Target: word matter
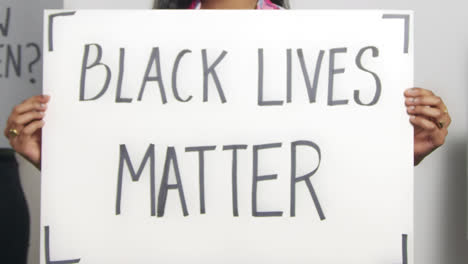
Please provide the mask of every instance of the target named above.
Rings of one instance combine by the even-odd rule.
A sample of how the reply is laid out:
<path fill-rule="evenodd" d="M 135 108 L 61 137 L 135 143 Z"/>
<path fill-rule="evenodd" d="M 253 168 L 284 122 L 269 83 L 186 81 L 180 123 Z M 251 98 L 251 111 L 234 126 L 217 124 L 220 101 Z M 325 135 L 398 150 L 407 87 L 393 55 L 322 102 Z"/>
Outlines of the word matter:
<path fill-rule="evenodd" d="M 183 178 L 180 172 L 177 153 L 175 147 L 169 146 L 167 148 L 158 196 L 156 201 L 155 153 L 155 144 L 150 144 L 137 170 L 136 169 L 125 144 L 121 144 L 119 149 L 120 155 L 119 159 L 116 200 L 116 206 L 115 215 L 121 215 L 121 204 L 123 193 L 123 178 L 125 168 L 128 168 L 129 173 L 133 182 L 138 182 L 145 168 L 149 168 L 150 180 L 151 216 L 164 217 L 166 202 L 169 190 L 177 192 L 179 197 L 183 215 L 188 217 L 189 213 L 184 192 Z M 320 204 L 318 197 L 312 183 L 311 178 L 319 169 L 321 158 L 321 151 L 318 145 L 313 142 L 304 140 L 301 140 L 290 143 L 290 160 L 291 164 L 290 179 L 290 217 L 296 216 L 296 190 L 298 184 L 305 184 L 310 194 L 316 210 L 321 220 L 325 220 L 325 215 Z M 257 217 L 279 217 L 283 216 L 283 211 L 258 211 L 257 193 L 261 186 L 260 182 L 271 181 L 278 179 L 278 174 L 266 175 L 259 175 L 259 157 L 261 152 L 282 147 L 283 143 L 269 143 L 271 144 L 252 145 L 252 193 L 251 204 L 252 216 Z M 237 184 L 238 174 L 238 151 L 247 150 L 249 145 L 224 145 L 222 148 L 223 152 L 228 151 L 232 153 L 232 167 L 231 171 L 232 191 L 232 202 L 233 216 L 239 216 L 238 203 L 238 188 Z M 204 154 L 208 151 L 212 151 L 216 150 L 216 146 L 185 147 L 185 152 L 197 152 L 199 164 L 199 182 L 200 214 L 206 214 L 205 199 L 205 161 Z M 297 175 L 297 162 L 300 148 L 313 150 L 318 156 L 318 163 L 315 159 L 310 161 L 310 164 L 317 164 L 312 170 L 304 175 Z M 169 184 L 170 170 L 174 178 L 170 180 L 176 184 Z"/>

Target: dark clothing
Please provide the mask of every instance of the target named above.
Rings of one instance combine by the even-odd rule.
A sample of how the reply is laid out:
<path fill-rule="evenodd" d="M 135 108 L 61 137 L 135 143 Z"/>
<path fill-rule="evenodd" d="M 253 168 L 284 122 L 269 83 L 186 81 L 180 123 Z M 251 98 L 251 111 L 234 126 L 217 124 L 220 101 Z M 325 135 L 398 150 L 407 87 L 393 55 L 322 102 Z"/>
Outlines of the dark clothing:
<path fill-rule="evenodd" d="M 0 263 L 10 264 L 25 264 L 27 259 L 27 254 L 29 242 L 29 213 L 24 194 L 20 182 L 18 170 L 18 165 L 14 155 L 14 151 L 9 149 L 0 149 Z"/>

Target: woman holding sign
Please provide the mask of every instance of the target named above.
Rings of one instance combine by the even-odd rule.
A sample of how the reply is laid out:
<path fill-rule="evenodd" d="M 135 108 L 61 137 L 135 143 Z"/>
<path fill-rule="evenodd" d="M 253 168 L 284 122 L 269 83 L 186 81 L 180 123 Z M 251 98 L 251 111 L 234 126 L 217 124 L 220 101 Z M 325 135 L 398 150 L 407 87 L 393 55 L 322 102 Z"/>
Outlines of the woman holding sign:
<path fill-rule="evenodd" d="M 405 91 L 404 95 L 406 99 L 405 103 L 409 116 L 409 121 L 414 127 L 414 164 L 417 165 L 429 154 L 443 144 L 447 135 L 451 119 L 446 107 L 441 98 L 435 95 L 431 91 L 421 88 L 412 88 Z M 41 130 L 44 125 L 43 119 L 50 97 L 46 95 L 42 95 L 29 98 L 14 108 L 8 120 L 4 133 L 13 148 L 39 168 L 41 163 Z M 156 2 L 155 7 L 163 9 L 283 9 L 289 7 L 288 1 L 278 0 L 183 0 L 161 0 Z"/>

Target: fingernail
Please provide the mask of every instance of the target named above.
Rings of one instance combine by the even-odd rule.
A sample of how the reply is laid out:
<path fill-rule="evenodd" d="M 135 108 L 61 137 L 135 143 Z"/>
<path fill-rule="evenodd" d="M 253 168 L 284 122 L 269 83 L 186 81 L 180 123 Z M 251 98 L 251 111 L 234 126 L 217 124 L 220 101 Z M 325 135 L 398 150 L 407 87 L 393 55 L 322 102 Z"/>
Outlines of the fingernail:
<path fill-rule="evenodd" d="M 415 99 L 416 98 L 411 97 L 406 99 L 407 103 L 413 103 Z"/>
<path fill-rule="evenodd" d="M 415 106 L 410 106 L 409 105 L 408 110 L 413 111 L 415 108 Z"/>
<path fill-rule="evenodd" d="M 40 107 L 43 108 L 45 107 L 45 104 L 40 104 Z"/>
<path fill-rule="evenodd" d="M 45 112 L 39 112 L 40 115 L 43 116 L 45 115 Z"/>
<path fill-rule="evenodd" d="M 413 102 L 415 102 L 415 103 L 420 101 L 420 99 L 418 98 L 413 98 Z"/>
<path fill-rule="evenodd" d="M 417 116 L 411 115 L 410 118 L 412 120 L 414 120 L 416 117 Z"/>

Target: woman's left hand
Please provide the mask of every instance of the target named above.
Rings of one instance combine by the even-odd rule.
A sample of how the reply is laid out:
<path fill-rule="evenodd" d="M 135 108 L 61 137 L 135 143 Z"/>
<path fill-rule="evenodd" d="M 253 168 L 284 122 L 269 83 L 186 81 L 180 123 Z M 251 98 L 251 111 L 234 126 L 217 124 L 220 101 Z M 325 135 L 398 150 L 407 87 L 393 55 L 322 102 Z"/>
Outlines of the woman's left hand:
<path fill-rule="evenodd" d="M 405 91 L 405 102 L 410 119 L 411 124 L 414 126 L 414 165 L 418 164 L 429 154 L 443 144 L 448 133 L 448 128 L 451 122 L 451 118 L 445 105 L 442 99 L 428 90 L 420 88 L 412 88 Z"/>

